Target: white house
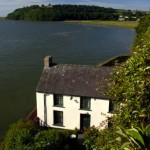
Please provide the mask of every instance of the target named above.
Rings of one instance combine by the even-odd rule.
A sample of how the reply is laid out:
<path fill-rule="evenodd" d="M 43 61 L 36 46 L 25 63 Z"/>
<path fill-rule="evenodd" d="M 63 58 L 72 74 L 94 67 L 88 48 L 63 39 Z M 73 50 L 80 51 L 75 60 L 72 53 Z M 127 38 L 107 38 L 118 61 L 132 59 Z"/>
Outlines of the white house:
<path fill-rule="evenodd" d="M 37 115 L 42 122 L 48 126 L 55 128 L 68 129 L 74 129 L 76 128 L 81 130 L 88 127 L 93 126 L 98 127 L 102 121 L 106 120 L 106 116 L 103 114 L 109 114 L 110 108 L 110 102 L 104 95 L 97 91 L 100 86 L 104 86 L 103 92 L 106 92 L 107 80 L 111 75 L 112 69 L 109 67 L 99 67 L 83 65 L 53 64 L 51 56 L 47 56 L 44 60 L 45 65 L 40 79 L 36 91 Z M 105 123 L 105 128 L 107 125 Z"/>
<path fill-rule="evenodd" d="M 125 21 L 125 18 L 124 17 L 120 15 L 119 17 L 119 21 Z"/>

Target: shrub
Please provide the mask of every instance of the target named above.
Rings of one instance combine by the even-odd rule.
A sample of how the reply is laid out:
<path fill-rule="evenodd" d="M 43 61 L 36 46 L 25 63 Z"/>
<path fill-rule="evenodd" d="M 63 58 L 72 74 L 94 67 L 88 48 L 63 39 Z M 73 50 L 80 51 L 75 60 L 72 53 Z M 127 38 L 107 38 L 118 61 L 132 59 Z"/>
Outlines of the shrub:
<path fill-rule="evenodd" d="M 99 137 L 99 133 L 98 129 L 97 129 L 93 126 L 85 130 L 84 135 L 84 141 L 83 146 L 84 144 L 87 150 L 91 150 L 96 149 L 96 143 L 95 145 L 98 135 Z"/>
<path fill-rule="evenodd" d="M 43 149 L 41 150 L 46 150 L 48 149 L 53 150 L 66 149 L 70 149 L 69 140 L 69 138 L 72 133 L 71 131 L 60 130 L 50 129 L 51 130 L 40 131 L 39 135 L 37 135 L 34 146 L 35 149 L 39 150 Z"/>
<path fill-rule="evenodd" d="M 137 25 L 136 29 L 136 33 L 137 33 L 134 43 L 133 48 L 141 44 L 141 39 L 147 31 L 150 25 L 150 13 L 146 15 L 139 21 L 138 27 Z"/>
<path fill-rule="evenodd" d="M 4 140 L 1 144 L 0 142 L 1 150 L 46 150 L 50 149 L 51 150 L 56 150 L 63 149 L 65 150 L 74 149 L 74 145 L 72 145 L 77 143 L 72 142 L 70 138 L 70 135 L 74 133 L 74 131 L 66 130 L 56 130 L 52 129 L 46 130 L 40 130 L 35 126 L 32 123 L 28 122 L 18 121 L 18 122 L 11 125 L 9 130 L 8 131 Z"/>
<path fill-rule="evenodd" d="M 4 150 L 24 150 L 28 148 L 29 146 L 33 141 L 33 137 L 36 131 L 36 129 L 34 125 L 32 123 L 28 122 L 18 121 L 18 122 L 10 126 L 10 128 L 7 133 L 4 141 Z"/>

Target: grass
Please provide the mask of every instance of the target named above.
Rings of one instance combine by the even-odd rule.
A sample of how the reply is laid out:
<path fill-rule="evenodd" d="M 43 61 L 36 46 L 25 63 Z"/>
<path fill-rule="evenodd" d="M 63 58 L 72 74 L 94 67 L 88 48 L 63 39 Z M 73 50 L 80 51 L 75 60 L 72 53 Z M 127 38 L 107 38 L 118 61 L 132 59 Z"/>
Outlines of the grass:
<path fill-rule="evenodd" d="M 88 24 L 97 25 L 108 26 L 115 27 L 126 28 L 130 28 L 134 29 L 138 24 L 138 22 L 136 21 L 106 21 L 92 20 L 80 20 L 82 21 L 78 20 L 73 20 L 71 21 L 64 21 L 67 22 L 75 23 Z"/>

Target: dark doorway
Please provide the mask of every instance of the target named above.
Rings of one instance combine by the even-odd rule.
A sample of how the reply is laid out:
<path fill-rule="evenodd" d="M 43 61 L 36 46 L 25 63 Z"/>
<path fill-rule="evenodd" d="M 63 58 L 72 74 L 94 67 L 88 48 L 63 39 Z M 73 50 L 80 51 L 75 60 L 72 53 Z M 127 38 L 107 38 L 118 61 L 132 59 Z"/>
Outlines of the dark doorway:
<path fill-rule="evenodd" d="M 88 114 L 80 114 L 80 130 L 84 131 L 83 130 L 90 127 L 90 115 Z"/>

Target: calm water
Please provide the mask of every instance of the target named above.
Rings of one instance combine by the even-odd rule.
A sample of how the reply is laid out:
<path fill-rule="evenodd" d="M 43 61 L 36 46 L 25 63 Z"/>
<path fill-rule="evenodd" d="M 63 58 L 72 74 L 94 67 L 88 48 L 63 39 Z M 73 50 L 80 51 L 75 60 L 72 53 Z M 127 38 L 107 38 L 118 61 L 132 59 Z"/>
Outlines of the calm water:
<path fill-rule="evenodd" d="M 0 21 L 0 138 L 3 136 L 8 127 L 12 122 L 16 122 L 17 120 L 25 117 L 31 110 L 35 105 L 35 91 L 37 83 L 43 68 L 43 60 L 46 55 L 52 55 L 55 62 L 60 63 L 85 64 L 96 65 L 97 63 L 120 54 L 126 54 L 130 53 L 130 46 L 132 43 L 135 34 L 134 30 L 128 29 L 115 28 L 86 25 L 59 22 L 55 23 L 43 22 L 27 22 L 21 21 L 17 22 L 7 21 Z"/>

